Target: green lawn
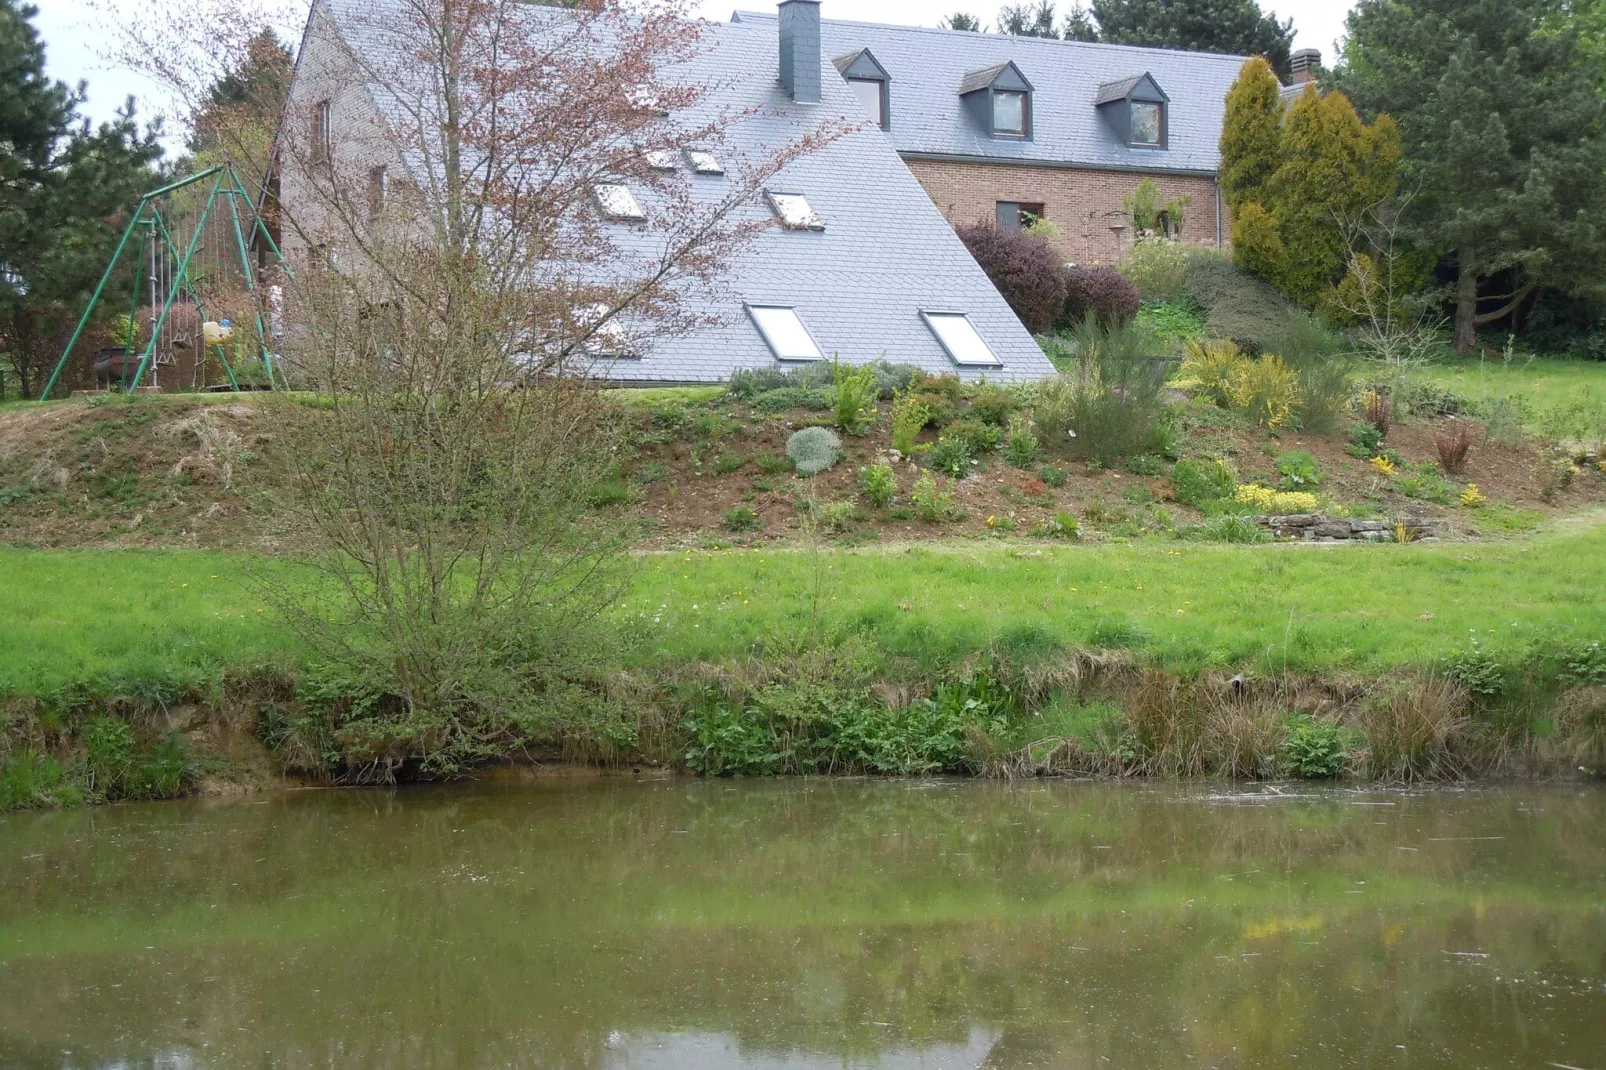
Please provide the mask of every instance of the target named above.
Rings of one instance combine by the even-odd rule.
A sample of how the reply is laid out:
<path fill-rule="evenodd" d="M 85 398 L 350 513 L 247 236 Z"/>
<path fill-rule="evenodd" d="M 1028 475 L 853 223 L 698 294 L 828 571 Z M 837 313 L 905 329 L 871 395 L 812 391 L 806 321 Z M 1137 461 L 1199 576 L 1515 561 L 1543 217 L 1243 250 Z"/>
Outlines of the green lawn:
<path fill-rule="evenodd" d="M 1499 650 L 1539 638 L 1575 641 L 1606 636 L 1606 600 L 1593 595 L 1606 587 L 1606 529 L 1596 518 L 1517 543 L 1236 547 L 1154 542 L 1094 546 L 1030 543 L 970 543 L 828 551 L 764 550 L 656 554 L 645 557 L 621 614 L 643 626 L 638 662 L 737 657 L 816 626 L 860 629 L 893 650 L 935 665 L 996 642 L 1022 656 L 1064 645 L 1134 646 L 1154 661 L 1182 671 L 1209 665 L 1367 671 L 1431 659 L 1464 648 L 1472 632 Z M 212 552 L 3 551 L 0 559 L 0 693 L 42 694 L 84 679 L 150 680 L 206 676 L 227 665 L 292 662 L 299 648 L 241 576 L 245 568 L 284 569 L 286 564 Z"/>
<path fill-rule="evenodd" d="M 1546 409 L 1587 398 L 1606 404 L 1606 363 L 1569 359 L 1517 357 L 1508 363 L 1500 360 L 1468 358 L 1426 366 L 1420 374 L 1470 398 L 1481 399 L 1503 395 L 1523 395 L 1528 398 L 1536 415 Z"/>

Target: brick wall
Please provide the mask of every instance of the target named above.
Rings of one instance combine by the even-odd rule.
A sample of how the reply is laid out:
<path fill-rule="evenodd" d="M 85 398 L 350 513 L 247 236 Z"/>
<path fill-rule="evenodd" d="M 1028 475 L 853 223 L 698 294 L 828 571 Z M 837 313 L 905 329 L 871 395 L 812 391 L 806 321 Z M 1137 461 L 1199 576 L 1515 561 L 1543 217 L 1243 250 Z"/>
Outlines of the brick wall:
<path fill-rule="evenodd" d="M 1046 217 L 1064 231 L 1055 243 L 1067 261 L 1084 263 L 1116 261 L 1133 239 L 1132 226 L 1122 202 L 1145 176 L 1137 173 L 1070 169 L 1007 164 L 910 159 L 905 162 L 951 224 L 994 220 L 997 201 L 1043 203 Z M 1215 185 L 1209 177 L 1154 175 L 1164 200 L 1191 197 L 1180 238 L 1188 243 L 1214 244 L 1216 239 Z M 1222 242 L 1227 241 L 1228 225 L 1223 207 Z"/>

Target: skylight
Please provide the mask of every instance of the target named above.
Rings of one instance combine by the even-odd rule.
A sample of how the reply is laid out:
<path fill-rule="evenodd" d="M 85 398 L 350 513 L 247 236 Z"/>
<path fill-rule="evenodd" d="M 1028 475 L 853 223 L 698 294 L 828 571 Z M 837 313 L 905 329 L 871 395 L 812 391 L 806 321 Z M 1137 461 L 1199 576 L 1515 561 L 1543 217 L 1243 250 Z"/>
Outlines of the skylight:
<path fill-rule="evenodd" d="M 608 313 L 608 305 L 597 303 L 586 308 L 581 317 L 581 327 L 593 330 L 582 347 L 590 355 L 609 358 L 624 358 L 638 356 L 623 324 L 617 315 L 596 326 Z"/>
<path fill-rule="evenodd" d="M 702 150 L 693 150 L 689 149 L 684 152 L 695 174 L 708 175 L 723 175 L 725 170 L 718 158 L 713 153 Z"/>
<path fill-rule="evenodd" d="M 804 196 L 800 194 L 782 193 L 766 191 L 766 196 L 785 229 L 823 231 L 826 225 L 813 210 Z"/>
<path fill-rule="evenodd" d="M 650 167 L 656 170 L 665 171 L 673 171 L 677 169 L 678 165 L 675 153 L 665 149 L 650 149 L 643 153 L 644 158 Z"/>
<path fill-rule="evenodd" d="M 965 313 L 949 312 L 923 311 L 922 316 L 949 356 L 957 364 L 971 366 L 997 366 L 1002 363 L 982 339 Z"/>
<path fill-rule="evenodd" d="M 645 219 L 645 214 L 632 192 L 627 186 L 620 184 L 600 184 L 595 189 L 595 196 L 598 204 L 604 215 L 613 220 L 620 221 L 641 221 Z"/>
<path fill-rule="evenodd" d="M 750 306 L 746 310 L 778 360 L 816 361 L 824 359 L 822 353 L 793 308 L 781 306 Z"/>

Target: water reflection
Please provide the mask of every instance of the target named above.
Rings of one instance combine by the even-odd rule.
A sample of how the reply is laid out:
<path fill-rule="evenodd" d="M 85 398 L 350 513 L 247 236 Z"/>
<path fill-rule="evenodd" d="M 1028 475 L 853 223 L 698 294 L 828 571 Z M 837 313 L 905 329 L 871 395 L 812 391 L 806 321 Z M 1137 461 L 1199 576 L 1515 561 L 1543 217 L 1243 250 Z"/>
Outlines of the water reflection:
<path fill-rule="evenodd" d="M 1335 792 L 1248 805 L 1205 787 L 1050 784 L 672 781 L 576 783 L 392 792 L 318 792 L 234 802 L 163 804 L 0 818 L 0 1067 L 1013 1067 L 1379 1065 L 1494 1067 L 1552 1062 L 1594 1069 L 1606 1041 L 1606 791 L 1562 788 L 1408 794 Z"/>

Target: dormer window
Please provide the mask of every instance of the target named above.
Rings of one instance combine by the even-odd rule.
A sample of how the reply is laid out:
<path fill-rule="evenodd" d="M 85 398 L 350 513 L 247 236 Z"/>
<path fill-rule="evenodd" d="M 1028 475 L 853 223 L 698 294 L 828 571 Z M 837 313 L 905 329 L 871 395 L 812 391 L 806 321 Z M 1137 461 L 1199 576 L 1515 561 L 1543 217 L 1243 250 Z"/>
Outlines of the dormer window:
<path fill-rule="evenodd" d="M 1032 87 L 1013 62 L 1002 64 L 966 75 L 961 81 L 959 94 L 977 127 L 988 136 L 999 138 L 1031 139 L 1032 135 Z"/>
<path fill-rule="evenodd" d="M 1121 143 L 1131 148 L 1148 149 L 1165 149 L 1168 141 L 1168 97 L 1149 74 L 1145 73 L 1103 85 L 1099 88 L 1094 103 L 1107 127 Z"/>
<path fill-rule="evenodd" d="M 867 48 L 835 58 L 833 62 L 858 100 L 864 113 L 870 120 L 883 129 L 890 128 L 890 76 Z"/>

